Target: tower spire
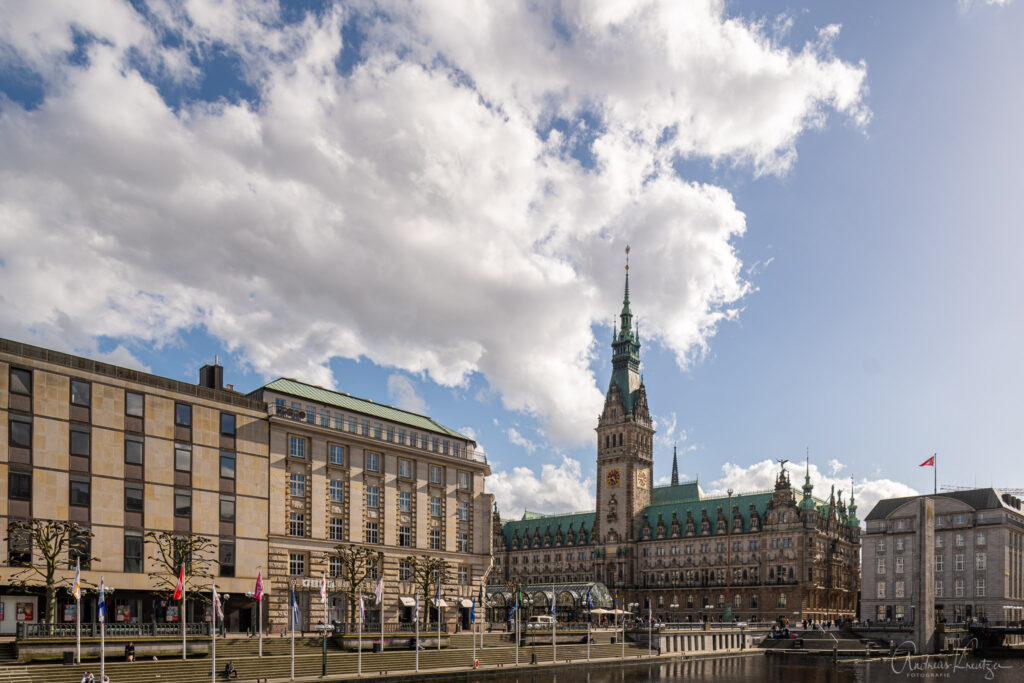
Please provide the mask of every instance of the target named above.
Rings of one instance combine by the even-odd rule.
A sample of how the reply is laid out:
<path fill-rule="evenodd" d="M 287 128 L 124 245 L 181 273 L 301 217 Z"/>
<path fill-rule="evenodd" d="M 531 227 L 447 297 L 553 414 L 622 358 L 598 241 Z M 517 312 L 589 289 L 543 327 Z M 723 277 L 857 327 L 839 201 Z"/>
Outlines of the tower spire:
<path fill-rule="evenodd" d="M 671 485 L 675 486 L 679 484 L 678 470 L 677 453 L 676 445 L 674 442 L 673 449 L 673 460 L 671 478 Z"/>
<path fill-rule="evenodd" d="M 630 305 L 629 284 L 629 256 L 631 249 L 627 244 L 625 251 L 626 256 L 624 294 L 618 329 L 612 341 L 612 371 L 611 384 L 617 386 L 621 395 L 622 406 L 626 414 L 633 413 L 635 401 L 642 384 L 639 372 L 640 368 L 640 344 L 637 332 L 633 324 L 633 316 Z"/>

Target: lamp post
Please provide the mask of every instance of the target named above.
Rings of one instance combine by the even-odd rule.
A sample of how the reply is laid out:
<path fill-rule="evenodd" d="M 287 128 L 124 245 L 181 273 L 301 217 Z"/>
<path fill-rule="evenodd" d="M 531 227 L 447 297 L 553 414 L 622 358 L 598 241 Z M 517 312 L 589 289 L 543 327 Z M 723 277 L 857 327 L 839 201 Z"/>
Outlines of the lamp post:
<path fill-rule="evenodd" d="M 625 625 L 625 613 L 623 614 L 622 629 L 622 655 L 624 658 Z M 640 603 L 636 602 L 632 602 L 627 605 L 627 610 L 630 614 L 634 614 L 634 608 L 639 609 Z"/>
<path fill-rule="evenodd" d="M 101 578 L 101 588 L 99 600 L 103 602 L 102 608 L 101 633 L 101 670 L 100 683 L 104 682 L 105 676 L 105 626 L 107 619 L 106 605 L 105 604 L 107 594 L 113 594 L 115 589 L 110 587 L 106 587 Z"/>
<path fill-rule="evenodd" d="M 317 624 L 316 628 L 322 632 L 322 668 L 321 677 L 326 677 L 327 673 L 327 660 L 326 639 L 328 631 L 332 631 L 334 627 L 332 624 L 327 624 L 322 622 Z"/>
<path fill-rule="evenodd" d="M 731 539 L 732 517 L 732 508 L 731 501 L 733 494 L 733 488 L 727 489 L 728 499 L 727 530 L 727 601 L 723 621 L 729 623 L 733 621 L 732 608 L 731 579 Z"/>

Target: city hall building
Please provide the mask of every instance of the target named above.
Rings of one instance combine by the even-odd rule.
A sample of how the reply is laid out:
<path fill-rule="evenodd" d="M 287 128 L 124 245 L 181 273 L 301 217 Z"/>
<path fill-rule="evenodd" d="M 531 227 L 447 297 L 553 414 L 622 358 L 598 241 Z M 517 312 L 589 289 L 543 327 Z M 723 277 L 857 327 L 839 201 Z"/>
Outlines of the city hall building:
<path fill-rule="evenodd" d="M 619 603 L 645 615 L 649 606 L 656 618 L 669 621 L 694 621 L 727 617 L 727 606 L 736 619 L 832 620 L 855 616 L 859 584 L 859 523 L 852 494 L 848 506 L 833 490 L 826 499 L 816 498 L 808 475 L 799 491 L 793 487 L 783 460 L 773 490 L 708 497 L 696 482 L 679 482 L 675 453 L 670 486 L 653 487 L 653 428 L 640 366 L 640 342 L 632 320 L 627 266 L 624 301 L 612 347 L 612 373 L 603 409 L 597 423 L 597 469 L 596 510 L 562 515 L 523 514 L 522 519 L 494 524 L 494 568 L 489 581 L 496 600 L 490 604 L 493 619 L 502 619 L 511 607 L 500 586 L 555 586 L 560 618 L 578 618 L 584 609 L 579 592 L 556 584 L 603 583 Z"/>

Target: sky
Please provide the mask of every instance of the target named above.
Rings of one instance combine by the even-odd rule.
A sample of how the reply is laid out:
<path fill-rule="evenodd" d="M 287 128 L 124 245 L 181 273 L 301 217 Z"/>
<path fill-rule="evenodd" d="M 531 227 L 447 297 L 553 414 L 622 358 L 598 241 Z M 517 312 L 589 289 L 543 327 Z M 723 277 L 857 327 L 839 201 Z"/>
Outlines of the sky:
<path fill-rule="evenodd" d="M 165 1 L 0 2 L 0 335 L 189 381 L 216 355 L 225 366 L 225 380 L 244 392 L 283 375 L 424 413 L 478 440 L 494 470 L 487 483 L 503 516 L 588 509 L 594 503 L 596 418 L 609 380 L 612 321 L 621 307 L 625 246 L 630 245 L 630 299 L 640 327 L 644 378 L 656 424 L 655 481 L 667 482 L 675 445 L 683 474 L 709 491 L 769 489 L 781 458 L 809 465 L 817 496 L 853 484 L 862 518 L 879 498 L 930 491 L 933 471 L 918 465 L 936 453 L 939 485 L 1024 487 L 1021 423 L 1024 285 L 1021 187 L 1024 3 L 998 0 L 831 3 L 622 1 L 545 3 Z"/>

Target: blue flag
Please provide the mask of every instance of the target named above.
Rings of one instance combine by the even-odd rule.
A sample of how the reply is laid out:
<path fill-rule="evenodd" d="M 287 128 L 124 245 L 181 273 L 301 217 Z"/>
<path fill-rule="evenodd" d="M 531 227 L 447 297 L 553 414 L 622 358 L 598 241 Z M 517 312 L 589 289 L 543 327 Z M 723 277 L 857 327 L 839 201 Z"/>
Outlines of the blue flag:
<path fill-rule="evenodd" d="M 106 618 L 105 588 L 104 580 L 101 576 L 101 581 L 98 602 L 98 619 L 100 623 L 104 623 Z"/>
<path fill-rule="evenodd" d="M 516 600 L 512 608 L 509 613 L 508 619 L 510 622 L 513 618 L 518 608 L 518 594 L 517 592 Z"/>
<path fill-rule="evenodd" d="M 291 603 L 293 619 L 293 623 L 295 627 L 299 627 L 299 607 L 297 603 L 296 596 L 293 587 L 291 593 Z"/>
<path fill-rule="evenodd" d="M 440 585 L 440 575 L 438 578 L 435 595 L 435 607 L 439 608 L 441 583 Z"/>
<path fill-rule="evenodd" d="M 474 596 L 471 609 L 470 618 L 471 623 L 475 623 L 476 602 L 476 598 Z"/>
<path fill-rule="evenodd" d="M 586 595 L 587 601 L 587 606 L 589 610 L 593 609 L 592 589 L 588 589 L 587 596 Z"/>

